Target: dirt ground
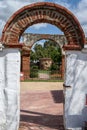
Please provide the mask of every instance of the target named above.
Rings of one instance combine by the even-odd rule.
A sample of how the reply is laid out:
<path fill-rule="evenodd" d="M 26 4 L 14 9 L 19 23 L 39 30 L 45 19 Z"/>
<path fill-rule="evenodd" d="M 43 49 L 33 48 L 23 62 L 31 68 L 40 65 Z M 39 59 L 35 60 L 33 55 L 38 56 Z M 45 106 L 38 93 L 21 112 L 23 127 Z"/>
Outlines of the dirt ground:
<path fill-rule="evenodd" d="M 63 117 L 63 104 L 64 100 L 63 91 L 63 83 L 61 82 L 21 82 L 21 100 L 20 113 L 21 111 L 20 120 L 20 126 L 19 130 L 64 130 Z"/>
<path fill-rule="evenodd" d="M 63 82 L 21 82 L 21 91 L 34 90 L 63 90 Z"/>

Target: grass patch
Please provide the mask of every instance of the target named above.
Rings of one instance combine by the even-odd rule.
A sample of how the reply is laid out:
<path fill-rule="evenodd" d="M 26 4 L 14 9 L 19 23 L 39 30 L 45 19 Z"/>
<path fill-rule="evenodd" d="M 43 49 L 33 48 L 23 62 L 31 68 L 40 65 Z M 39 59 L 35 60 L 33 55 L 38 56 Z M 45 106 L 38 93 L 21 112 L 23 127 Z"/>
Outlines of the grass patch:
<path fill-rule="evenodd" d="M 25 80 L 20 82 L 64 82 L 64 80 L 60 79 L 61 80 L 55 79 L 57 80 L 40 80 L 36 79 L 38 80 L 32 79 L 28 79 L 30 80 Z"/>
<path fill-rule="evenodd" d="M 38 73 L 50 74 L 50 71 L 44 70 L 39 70 Z"/>

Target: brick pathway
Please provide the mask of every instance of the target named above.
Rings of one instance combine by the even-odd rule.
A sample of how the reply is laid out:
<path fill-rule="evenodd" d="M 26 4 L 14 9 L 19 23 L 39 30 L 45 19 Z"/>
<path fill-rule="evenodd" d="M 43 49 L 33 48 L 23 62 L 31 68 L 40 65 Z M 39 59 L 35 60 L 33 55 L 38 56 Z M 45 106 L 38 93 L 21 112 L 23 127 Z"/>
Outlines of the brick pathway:
<path fill-rule="evenodd" d="M 30 90 L 22 92 L 21 93 L 21 117 L 20 126 L 19 130 L 64 130 L 63 125 L 63 91 L 61 90 L 34 90 L 28 91 Z"/>

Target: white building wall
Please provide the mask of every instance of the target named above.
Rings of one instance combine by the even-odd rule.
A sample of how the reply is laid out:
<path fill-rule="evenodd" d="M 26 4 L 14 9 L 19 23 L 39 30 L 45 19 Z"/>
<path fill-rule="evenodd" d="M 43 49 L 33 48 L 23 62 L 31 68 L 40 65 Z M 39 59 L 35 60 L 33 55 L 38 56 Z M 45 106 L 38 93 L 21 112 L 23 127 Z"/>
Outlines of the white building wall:
<path fill-rule="evenodd" d="M 87 121 L 87 106 L 85 104 L 86 100 L 87 88 L 87 53 L 83 53 L 79 51 L 69 51 L 67 52 L 66 53 L 66 67 L 65 82 L 65 86 L 69 86 L 71 87 L 66 87 L 64 92 L 65 94 L 65 123 L 66 129 L 78 130 L 82 130 L 83 124 L 84 126 L 84 121 Z"/>
<path fill-rule="evenodd" d="M 66 52 L 66 68 L 65 86 L 72 86 L 68 88 L 66 87 L 64 91 L 65 95 L 65 119 L 65 123 L 66 129 L 78 130 L 82 130 L 83 122 L 86 121 L 87 121 L 87 108 L 85 104 L 87 91 L 87 55 L 86 53 L 82 53 L 78 51 L 70 51 Z M 19 124 L 19 120 L 20 114 L 19 110 L 20 110 L 19 104 L 20 99 L 19 94 L 20 96 L 20 53 L 18 49 L 4 49 L 3 52 L 0 52 L 0 130 L 18 130 Z"/>
<path fill-rule="evenodd" d="M 5 53 L 4 52 L 0 52 L 0 130 L 5 130 L 6 120 L 6 116 L 5 103 L 5 96 L 4 92 L 5 86 Z"/>
<path fill-rule="evenodd" d="M 0 86 L 1 90 L 0 92 L 2 92 L 0 97 L 4 96 L 3 97 L 2 99 L 1 97 L 0 103 L 1 105 L 1 99 L 3 104 L 0 108 L 1 108 L 0 113 L 2 113 L 2 117 L 1 124 L 2 125 L 5 127 L 0 126 L 0 130 L 17 130 L 19 126 L 19 118 L 20 114 L 19 109 L 20 111 L 19 104 L 20 99 L 19 101 L 20 89 L 20 53 L 18 49 L 4 49 L 3 52 L 0 52 L 0 72 L 2 72 L 3 76 L 0 77 L 3 78 L 3 79 Z M 1 114 L 0 117 L 1 119 Z"/>

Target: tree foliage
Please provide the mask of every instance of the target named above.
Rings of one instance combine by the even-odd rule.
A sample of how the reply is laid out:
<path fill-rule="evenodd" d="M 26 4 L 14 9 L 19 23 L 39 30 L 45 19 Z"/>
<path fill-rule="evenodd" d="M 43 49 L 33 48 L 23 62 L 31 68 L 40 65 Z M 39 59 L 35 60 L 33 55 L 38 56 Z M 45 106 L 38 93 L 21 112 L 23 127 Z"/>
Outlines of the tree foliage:
<path fill-rule="evenodd" d="M 62 56 L 60 47 L 57 45 L 58 44 L 53 41 L 47 40 L 49 41 L 45 41 L 43 45 L 39 44 L 36 44 L 33 49 L 32 51 L 31 49 L 31 56 L 30 54 L 31 61 L 39 61 L 40 58 L 51 58 L 54 64 L 55 63 L 60 63 L 61 61 L 61 56 Z"/>

